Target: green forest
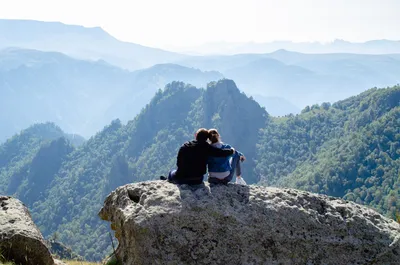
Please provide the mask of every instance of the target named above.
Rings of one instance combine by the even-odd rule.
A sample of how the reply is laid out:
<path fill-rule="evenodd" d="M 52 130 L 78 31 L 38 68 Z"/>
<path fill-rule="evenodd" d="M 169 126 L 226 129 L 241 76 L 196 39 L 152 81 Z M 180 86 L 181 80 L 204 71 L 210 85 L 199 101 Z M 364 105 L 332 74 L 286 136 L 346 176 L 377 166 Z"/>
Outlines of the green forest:
<path fill-rule="evenodd" d="M 272 117 L 258 103 L 241 92 L 232 80 L 224 79 L 210 84 L 203 90 L 181 82 L 173 82 L 157 92 L 150 102 L 134 119 L 125 124 L 118 120 L 113 121 L 101 131 L 86 141 L 82 137 L 66 134 L 53 123 L 36 124 L 16 135 L 0 146 L 0 194 L 13 195 L 22 200 L 30 209 L 35 222 L 46 237 L 51 237 L 55 232 L 61 241 L 89 260 L 99 260 L 111 252 L 108 224 L 100 220 L 97 215 L 107 194 L 118 186 L 133 182 L 157 179 L 175 167 L 177 149 L 186 141 L 191 140 L 198 127 L 217 128 L 221 134 L 223 141 L 230 144 L 246 155 L 247 159 L 244 165 L 243 176 L 248 183 L 272 186 L 291 187 L 343 198 L 374 208 L 388 217 L 395 218 L 400 204 L 400 86 L 382 89 L 371 89 L 361 94 L 333 104 L 325 103 L 306 107 L 301 114 L 281 117 Z"/>
<path fill-rule="evenodd" d="M 333 104 L 325 103 L 305 108 L 300 115 L 277 118 L 266 128 L 262 129 L 262 135 L 257 147 L 257 158 L 256 175 L 260 176 L 260 184 L 287 187 L 291 187 L 342 198 L 375 208 L 380 212 L 395 219 L 400 203 L 400 86 L 384 89 L 371 89 L 359 95 Z"/>

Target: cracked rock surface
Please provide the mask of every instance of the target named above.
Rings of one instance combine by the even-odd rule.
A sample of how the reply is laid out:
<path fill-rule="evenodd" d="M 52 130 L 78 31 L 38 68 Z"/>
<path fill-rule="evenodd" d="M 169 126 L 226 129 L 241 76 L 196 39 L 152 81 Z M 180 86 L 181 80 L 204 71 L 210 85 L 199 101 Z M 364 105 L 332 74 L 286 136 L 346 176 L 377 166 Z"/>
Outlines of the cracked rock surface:
<path fill-rule="evenodd" d="M 0 250 L 2 255 L 8 260 L 13 261 L 17 264 L 30 265 L 53 265 L 55 262 L 52 257 L 39 230 L 34 223 L 27 208 L 18 200 L 8 196 L 0 196 Z"/>
<path fill-rule="evenodd" d="M 257 186 L 225 185 L 209 186 L 208 184 L 195 187 L 184 185 L 179 186 L 162 181 L 152 181 L 126 185 L 118 188 L 107 197 L 99 214 L 103 220 L 110 221 L 119 242 L 117 255 L 125 265 L 148 264 L 205 264 L 344 264 L 400 264 L 400 225 L 394 221 L 384 217 L 373 210 L 354 203 L 330 197 L 292 189 L 282 189 Z"/>

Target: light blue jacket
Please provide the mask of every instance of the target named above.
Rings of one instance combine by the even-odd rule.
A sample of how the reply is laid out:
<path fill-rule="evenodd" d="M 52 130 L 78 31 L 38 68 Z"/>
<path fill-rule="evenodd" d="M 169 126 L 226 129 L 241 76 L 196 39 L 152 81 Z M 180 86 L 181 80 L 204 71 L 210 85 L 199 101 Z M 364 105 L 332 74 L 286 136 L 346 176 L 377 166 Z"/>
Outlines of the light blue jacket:
<path fill-rule="evenodd" d="M 243 156 L 243 154 L 237 151 L 235 151 L 235 152 L 232 156 L 224 157 L 208 157 L 207 163 L 208 167 L 208 172 L 224 172 L 231 171 L 232 169 L 231 165 L 230 160 L 233 156 Z M 233 148 L 230 145 L 222 143 L 218 143 L 216 144 L 212 144 L 213 147 L 224 149 L 229 149 Z"/>

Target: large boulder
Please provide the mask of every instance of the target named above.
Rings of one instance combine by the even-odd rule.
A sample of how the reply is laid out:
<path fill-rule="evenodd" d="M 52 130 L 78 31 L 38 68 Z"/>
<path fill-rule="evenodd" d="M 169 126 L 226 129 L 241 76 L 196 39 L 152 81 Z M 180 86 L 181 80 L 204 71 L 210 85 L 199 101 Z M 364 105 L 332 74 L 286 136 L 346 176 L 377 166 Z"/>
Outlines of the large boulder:
<path fill-rule="evenodd" d="M 19 200 L 6 196 L 0 196 L 0 253 L 8 260 L 13 261 L 17 264 L 30 265 L 53 265 L 55 262 L 50 253 L 40 232 L 32 220 L 29 211 Z"/>
<path fill-rule="evenodd" d="M 108 196 L 99 214 L 105 220 L 109 220 L 119 242 L 116 254 L 124 265 L 143 264 L 312 264 L 400 264 L 400 225 L 370 209 L 353 203 L 334 198 L 291 189 L 269 188 L 258 186 L 227 185 L 190 187 L 186 185 L 177 186 L 163 181 L 155 181 L 127 185 L 118 188 Z"/>

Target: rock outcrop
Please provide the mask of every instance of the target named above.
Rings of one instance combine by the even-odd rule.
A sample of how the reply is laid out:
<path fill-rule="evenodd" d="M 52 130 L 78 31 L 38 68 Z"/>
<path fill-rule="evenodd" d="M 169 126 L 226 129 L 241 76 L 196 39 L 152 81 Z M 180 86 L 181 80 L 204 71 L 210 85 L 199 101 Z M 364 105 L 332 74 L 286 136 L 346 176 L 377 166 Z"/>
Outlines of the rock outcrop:
<path fill-rule="evenodd" d="M 58 259 L 67 260 L 83 261 L 85 259 L 72 251 L 72 249 L 57 241 L 53 239 L 51 239 L 46 242 L 52 255 L 58 258 Z"/>
<path fill-rule="evenodd" d="M 29 211 L 19 200 L 6 196 L 0 196 L 0 253 L 8 260 L 13 261 L 17 264 L 30 265 L 46 265 L 61 264 L 54 261 L 50 253 L 40 232 L 32 220 Z"/>
<path fill-rule="evenodd" d="M 117 255 L 124 265 L 149 264 L 312 264 L 400 264 L 400 225 L 370 209 L 353 203 L 330 197 L 297 190 L 235 185 L 221 186 L 211 186 L 205 185 L 195 188 L 184 185 L 179 186 L 161 181 L 155 181 L 127 185 L 118 188 L 108 196 L 99 215 L 105 220 L 109 220 L 119 242 Z"/>

